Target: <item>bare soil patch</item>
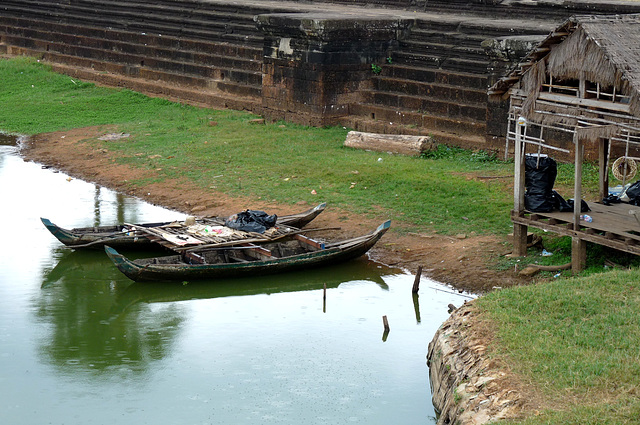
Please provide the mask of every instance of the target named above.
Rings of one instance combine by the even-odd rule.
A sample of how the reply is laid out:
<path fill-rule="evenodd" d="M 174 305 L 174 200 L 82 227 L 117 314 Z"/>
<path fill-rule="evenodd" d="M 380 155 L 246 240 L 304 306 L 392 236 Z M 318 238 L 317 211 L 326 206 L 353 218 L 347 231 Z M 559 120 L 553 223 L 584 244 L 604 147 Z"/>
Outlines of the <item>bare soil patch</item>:
<path fill-rule="evenodd" d="M 187 214 L 227 216 L 247 208 L 264 210 L 270 213 L 284 214 L 296 212 L 310 207 L 304 203 L 295 207 L 270 203 L 259 199 L 243 198 L 200 188 L 187 181 L 169 180 L 140 187 L 130 184 L 133 179 L 154 177 L 155 171 L 132 168 L 116 163 L 116 153 L 105 149 L 97 149 L 84 142 L 118 130 L 112 126 L 99 126 L 37 135 L 23 143 L 22 154 L 24 158 L 57 169 L 77 178 L 96 183 Z M 499 271 L 491 267 L 492 260 L 509 252 L 511 247 L 506 241 L 506 237 L 468 235 L 450 236 L 418 234 L 402 234 L 392 231 L 387 233 L 370 253 L 372 259 L 388 265 L 398 267 L 413 273 L 422 265 L 424 275 L 458 289 L 478 293 L 488 292 L 495 287 L 507 287 L 527 282 L 521 277 L 511 271 Z M 364 233 L 379 225 L 377 221 L 365 219 L 346 210 L 338 210 L 330 206 L 313 222 L 314 227 L 341 226 L 341 238 Z M 392 217 L 393 227 L 400 228 L 405 223 Z"/>

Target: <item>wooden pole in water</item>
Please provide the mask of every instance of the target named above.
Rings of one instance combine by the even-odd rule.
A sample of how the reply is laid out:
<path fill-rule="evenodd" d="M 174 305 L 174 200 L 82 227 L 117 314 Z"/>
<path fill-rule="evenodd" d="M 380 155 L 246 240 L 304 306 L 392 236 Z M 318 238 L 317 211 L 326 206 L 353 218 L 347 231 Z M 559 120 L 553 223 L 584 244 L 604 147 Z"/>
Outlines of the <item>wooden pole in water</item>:
<path fill-rule="evenodd" d="M 417 294 L 419 290 L 420 278 L 421 278 L 422 270 L 422 266 L 419 266 L 416 274 L 412 290 L 412 293 Z"/>
<path fill-rule="evenodd" d="M 387 317 L 385 314 L 382 318 L 383 319 L 384 333 L 383 331 L 382 341 L 385 342 L 386 342 L 388 335 L 390 330 L 388 322 Z"/>
<path fill-rule="evenodd" d="M 327 290 L 326 283 L 324 283 L 323 286 L 323 313 L 326 313 L 326 294 Z"/>

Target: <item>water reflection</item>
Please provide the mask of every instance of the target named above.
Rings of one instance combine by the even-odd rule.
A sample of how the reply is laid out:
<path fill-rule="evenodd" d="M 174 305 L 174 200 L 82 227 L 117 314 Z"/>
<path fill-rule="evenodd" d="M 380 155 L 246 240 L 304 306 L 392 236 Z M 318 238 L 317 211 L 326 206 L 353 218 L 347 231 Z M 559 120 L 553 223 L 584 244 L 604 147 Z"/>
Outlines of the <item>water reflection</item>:
<path fill-rule="evenodd" d="M 165 358 L 175 340 L 185 319 L 183 309 L 177 305 L 167 305 L 152 316 L 144 315 L 141 310 L 131 311 L 129 315 L 118 317 L 112 316 L 113 300 L 121 287 L 118 283 L 93 275 L 89 278 L 84 274 L 99 271 L 99 267 L 84 267 L 77 270 L 71 270 L 70 275 L 58 280 L 55 285 L 49 287 L 34 301 L 39 322 L 49 329 L 47 334 L 40 342 L 40 352 L 45 362 L 55 365 L 60 372 L 74 374 L 80 371 L 91 371 L 97 373 L 109 373 L 120 370 L 141 373 L 145 372 L 151 362 Z"/>
<path fill-rule="evenodd" d="M 399 270 L 383 266 L 372 267 L 365 259 L 317 270 L 311 276 L 306 272 L 298 272 L 254 278 L 202 281 L 188 284 L 172 283 L 134 283 L 123 277 L 117 269 L 106 264 L 104 253 L 100 251 L 74 251 L 64 248 L 58 248 L 59 260 L 55 267 L 45 270 L 42 275 L 42 296 L 34 299 L 40 323 L 47 324 L 49 331 L 47 337 L 43 339 L 40 351 L 46 361 L 66 372 L 75 373 L 79 371 L 108 372 L 124 365 L 131 372 L 144 373 L 152 362 L 164 358 L 170 351 L 186 319 L 188 308 L 181 301 L 317 290 L 327 287 L 330 292 L 346 281 L 367 281 L 376 283 L 383 290 L 389 289 L 382 276 L 400 272 Z"/>
<path fill-rule="evenodd" d="M 401 270 L 379 265 L 373 268 L 367 260 L 360 259 L 351 262 L 316 270 L 311 275 L 307 272 L 292 272 L 281 275 L 268 275 L 263 277 L 247 278 L 222 279 L 215 281 L 198 281 L 184 285 L 173 282 L 165 282 L 149 283 L 137 282 L 130 285 L 123 291 L 117 294 L 114 312 L 118 314 L 125 312 L 140 303 L 160 303 L 190 300 L 255 295 L 318 290 L 318 302 L 321 302 L 322 295 L 319 291 L 327 288 L 330 306 L 330 291 L 346 281 L 367 281 L 375 283 L 384 290 L 389 289 L 382 276 L 396 274 Z"/>

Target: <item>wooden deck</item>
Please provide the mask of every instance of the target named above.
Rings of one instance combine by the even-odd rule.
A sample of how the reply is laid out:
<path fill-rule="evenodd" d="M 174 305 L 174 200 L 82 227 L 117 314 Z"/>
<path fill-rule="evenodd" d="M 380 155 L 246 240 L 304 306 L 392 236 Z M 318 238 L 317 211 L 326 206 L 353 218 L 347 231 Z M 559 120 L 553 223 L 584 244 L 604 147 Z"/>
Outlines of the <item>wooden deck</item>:
<path fill-rule="evenodd" d="M 594 243 L 637 255 L 640 255 L 640 207 L 633 206 L 625 203 L 615 204 L 610 206 L 594 203 L 588 203 L 592 211 L 584 213 L 592 217 L 592 222 L 580 221 L 578 228 L 574 230 L 573 212 L 551 212 L 547 213 L 524 211 L 520 214 L 512 211 L 512 221 L 517 224 L 533 227 L 553 232 L 562 235 L 574 237 L 585 241 Z"/>

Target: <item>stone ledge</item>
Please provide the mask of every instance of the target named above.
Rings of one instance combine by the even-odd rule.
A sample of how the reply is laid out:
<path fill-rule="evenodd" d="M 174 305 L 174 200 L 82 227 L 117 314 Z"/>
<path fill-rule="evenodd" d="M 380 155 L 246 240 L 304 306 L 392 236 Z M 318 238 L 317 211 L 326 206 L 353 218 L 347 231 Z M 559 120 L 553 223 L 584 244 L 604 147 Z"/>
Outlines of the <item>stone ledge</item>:
<path fill-rule="evenodd" d="M 499 366 L 498 361 L 485 356 L 486 341 L 481 340 L 473 330 L 472 323 L 479 314 L 471 301 L 456 310 L 440 327 L 429 345 L 427 363 L 429 367 L 433 404 L 439 415 L 438 424 L 480 425 L 503 419 L 515 418 L 521 416 L 525 401 L 522 393 L 506 385 L 507 375 Z"/>

